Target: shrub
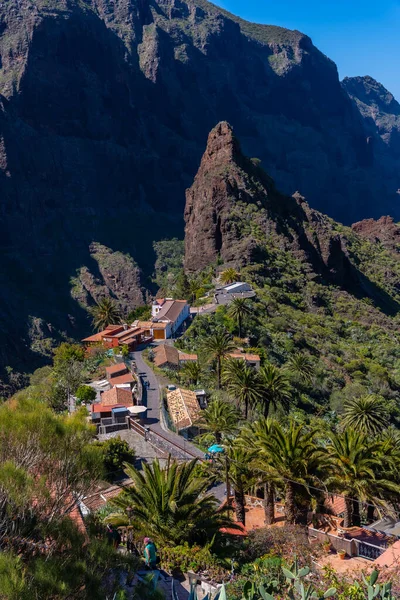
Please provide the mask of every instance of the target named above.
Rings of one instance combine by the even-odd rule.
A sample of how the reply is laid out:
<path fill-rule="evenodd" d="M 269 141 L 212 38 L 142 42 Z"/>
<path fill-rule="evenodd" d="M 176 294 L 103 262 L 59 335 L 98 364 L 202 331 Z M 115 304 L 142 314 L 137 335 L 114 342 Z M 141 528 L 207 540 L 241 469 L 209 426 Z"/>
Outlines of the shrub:
<path fill-rule="evenodd" d="M 77 390 L 75 396 L 82 402 L 92 402 L 96 397 L 96 391 L 91 387 L 87 385 L 80 385 Z"/>

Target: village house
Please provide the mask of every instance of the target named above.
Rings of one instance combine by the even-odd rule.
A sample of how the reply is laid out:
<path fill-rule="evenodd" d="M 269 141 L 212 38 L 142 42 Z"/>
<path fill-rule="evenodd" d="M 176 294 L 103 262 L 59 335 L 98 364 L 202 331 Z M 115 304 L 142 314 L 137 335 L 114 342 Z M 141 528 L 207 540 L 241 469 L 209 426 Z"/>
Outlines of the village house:
<path fill-rule="evenodd" d="M 234 283 L 224 286 L 221 291 L 226 294 L 239 294 L 247 292 L 252 292 L 252 288 L 251 287 L 248 283 L 242 282 L 234 282 Z"/>
<path fill-rule="evenodd" d="M 124 363 L 120 363 L 106 367 L 106 376 L 109 383 L 112 387 L 125 386 L 123 387 L 129 386 L 131 391 L 135 381 L 132 374 Z"/>
<path fill-rule="evenodd" d="M 130 390 L 118 387 L 114 387 L 106 392 L 101 393 L 101 399 L 100 403 L 105 406 L 121 405 L 129 407 L 135 404 L 136 402 L 134 399 Z"/>
<path fill-rule="evenodd" d="M 198 358 L 196 354 L 189 354 L 179 351 L 175 347 L 164 344 L 154 347 L 154 363 L 157 367 L 164 368 L 177 369 L 181 366 L 188 362 L 195 362 Z"/>
<path fill-rule="evenodd" d="M 163 328 L 153 327 L 153 340 L 160 340 L 167 339 L 174 336 L 183 324 L 190 316 L 190 308 L 188 304 L 185 300 L 175 300 L 167 298 L 168 299 L 156 299 L 152 305 L 152 323 L 165 323 L 167 327 Z"/>
<path fill-rule="evenodd" d="M 151 335 L 146 335 L 146 331 L 136 322 L 130 326 L 126 324 L 118 325 L 109 325 L 104 330 L 93 335 L 85 338 L 81 342 L 88 347 L 101 344 L 106 348 L 112 349 L 117 347 L 128 346 L 129 351 L 133 351 L 141 344 L 146 343 L 151 340 Z"/>
<path fill-rule="evenodd" d="M 238 351 L 232 353 L 231 354 L 230 352 L 229 357 L 236 360 L 243 360 L 245 361 L 247 366 L 251 366 L 257 370 L 259 370 L 260 366 L 260 356 L 256 354 L 250 353 L 246 353 Z"/>
<path fill-rule="evenodd" d="M 178 432 L 179 431 L 186 430 L 193 426 L 199 418 L 201 411 L 197 397 L 195 392 L 180 388 L 174 390 L 167 393 L 167 403 L 170 416 Z"/>

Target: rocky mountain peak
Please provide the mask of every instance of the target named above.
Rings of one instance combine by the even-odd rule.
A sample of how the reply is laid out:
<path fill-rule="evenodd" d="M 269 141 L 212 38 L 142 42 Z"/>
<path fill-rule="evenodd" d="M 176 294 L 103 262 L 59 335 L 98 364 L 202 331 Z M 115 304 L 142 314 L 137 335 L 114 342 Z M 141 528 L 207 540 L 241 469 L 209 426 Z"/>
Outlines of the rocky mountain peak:
<path fill-rule="evenodd" d="M 239 157 L 241 152 L 239 143 L 234 135 L 232 126 L 227 121 L 222 121 L 213 128 L 208 137 L 207 147 L 203 156 L 203 161 L 213 160 L 219 163 L 235 160 Z"/>
<path fill-rule="evenodd" d="M 350 266 L 344 242 L 328 218 L 309 207 L 304 197 L 297 191 L 291 198 L 276 190 L 273 180 L 262 169 L 258 160 L 245 157 L 230 125 L 222 121 L 211 131 L 199 170 L 191 187 L 186 193 L 185 223 L 185 268 L 187 272 L 196 272 L 221 259 L 225 265 L 238 267 L 264 259 L 266 245 L 270 243 L 292 251 L 310 265 L 310 269 L 322 277 L 341 284 L 348 281 Z"/>

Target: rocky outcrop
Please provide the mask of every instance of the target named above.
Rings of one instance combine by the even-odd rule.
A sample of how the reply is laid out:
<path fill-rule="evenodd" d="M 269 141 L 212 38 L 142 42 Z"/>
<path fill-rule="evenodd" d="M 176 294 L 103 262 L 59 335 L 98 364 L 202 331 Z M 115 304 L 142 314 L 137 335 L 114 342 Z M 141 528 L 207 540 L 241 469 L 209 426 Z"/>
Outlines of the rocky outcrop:
<path fill-rule="evenodd" d="M 125 316 L 135 308 L 145 303 L 146 293 L 141 284 L 141 273 L 136 263 L 131 257 L 120 252 L 114 252 L 110 249 L 98 243 L 91 243 L 90 248 L 91 263 L 95 265 L 92 273 L 91 266 L 84 266 L 79 269 L 76 277 L 73 281 L 72 296 L 78 301 L 80 305 L 87 309 L 99 302 L 100 298 L 109 297 L 115 301 L 121 312 Z"/>
<path fill-rule="evenodd" d="M 400 251 L 400 228 L 399 224 L 395 223 L 392 217 L 388 216 L 382 216 L 379 220 L 367 219 L 356 223 L 352 225 L 352 228 L 356 233 L 374 243 L 379 243 L 386 249 L 398 254 Z"/>
<path fill-rule="evenodd" d="M 289 249 L 307 263 L 312 271 L 321 277 L 342 285 L 350 285 L 353 278 L 352 268 L 345 246 L 345 241 L 335 229 L 331 219 L 309 207 L 304 197 L 297 193 L 290 198 L 277 191 L 273 181 L 263 170 L 257 161 L 246 158 L 242 153 L 232 128 L 227 122 L 221 122 L 211 131 L 201 163 L 193 184 L 186 194 L 185 223 L 185 268 L 188 273 L 196 272 L 220 260 L 226 265 L 238 267 L 255 262 L 262 262 L 266 246 L 270 243 Z"/>

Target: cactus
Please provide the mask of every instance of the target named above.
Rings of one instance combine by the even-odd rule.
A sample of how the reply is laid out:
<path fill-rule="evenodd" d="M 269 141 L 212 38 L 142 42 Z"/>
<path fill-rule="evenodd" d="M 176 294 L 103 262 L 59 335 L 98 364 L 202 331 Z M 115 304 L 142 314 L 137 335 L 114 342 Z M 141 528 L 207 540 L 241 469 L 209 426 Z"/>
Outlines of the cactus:
<path fill-rule="evenodd" d="M 377 583 L 379 572 L 376 568 L 368 578 L 362 577 L 365 586 L 367 591 L 367 600 L 379 599 L 382 600 L 395 600 L 391 593 L 392 584 L 390 583 L 381 584 Z"/>

